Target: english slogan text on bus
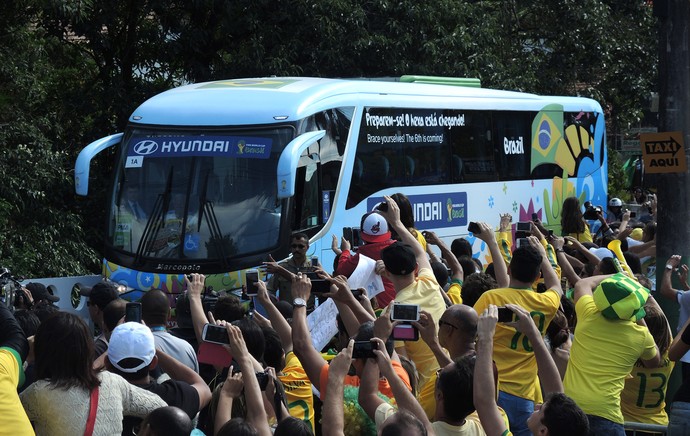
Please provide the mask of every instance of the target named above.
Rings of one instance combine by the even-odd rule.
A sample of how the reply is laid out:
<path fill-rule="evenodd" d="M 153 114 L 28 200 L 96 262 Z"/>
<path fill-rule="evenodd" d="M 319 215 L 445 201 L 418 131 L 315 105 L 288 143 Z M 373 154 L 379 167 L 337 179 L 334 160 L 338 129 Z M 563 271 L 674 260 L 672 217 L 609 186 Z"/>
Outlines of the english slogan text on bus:
<path fill-rule="evenodd" d="M 645 172 L 650 173 L 670 173 L 687 172 L 687 167 L 682 132 L 660 132 L 658 133 L 650 133 L 640 134 L 640 141 L 642 148 Z"/>

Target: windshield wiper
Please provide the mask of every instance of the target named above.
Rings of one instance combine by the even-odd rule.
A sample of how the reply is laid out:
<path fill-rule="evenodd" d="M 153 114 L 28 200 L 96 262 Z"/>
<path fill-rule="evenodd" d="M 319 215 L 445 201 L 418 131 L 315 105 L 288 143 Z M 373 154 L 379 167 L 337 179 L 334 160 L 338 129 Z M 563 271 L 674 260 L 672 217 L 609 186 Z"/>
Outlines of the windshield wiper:
<path fill-rule="evenodd" d="M 197 232 L 200 231 L 202 221 L 206 215 L 206 217 L 211 237 L 210 239 L 218 251 L 223 267 L 229 269 L 228 257 L 224 247 L 222 234 L 212 202 L 207 200 L 207 191 L 209 175 L 207 172 L 204 178 L 204 182 L 201 193 L 199 197 L 199 217 L 197 227 Z"/>
<path fill-rule="evenodd" d="M 158 195 L 154 204 L 151 215 L 147 221 L 134 260 L 134 265 L 143 265 L 143 255 L 160 250 L 152 248 L 152 242 L 157 240 L 158 236 L 164 225 L 164 215 L 169 208 L 172 190 L 172 180 L 173 176 L 171 167 L 169 171 L 164 192 Z"/>

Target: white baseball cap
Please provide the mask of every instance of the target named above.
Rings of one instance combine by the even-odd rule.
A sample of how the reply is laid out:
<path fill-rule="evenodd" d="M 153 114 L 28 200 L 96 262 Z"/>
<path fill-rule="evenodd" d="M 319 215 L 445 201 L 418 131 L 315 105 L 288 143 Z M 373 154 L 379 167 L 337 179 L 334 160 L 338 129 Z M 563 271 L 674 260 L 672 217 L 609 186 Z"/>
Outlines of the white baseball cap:
<path fill-rule="evenodd" d="M 386 219 L 381 215 L 375 212 L 369 212 L 362 217 L 361 224 L 361 229 L 360 238 L 366 242 L 371 243 L 382 242 L 390 239 L 391 235 L 388 229 L 388 225 Z"/>
<path fill-rule="evenodd" d="M 119 370 L 126 373 L 135 373 L 151 363 L 156 353 L 154 338 L 149 328 L 140 323 L 132 322 L 127 322 L 116 327 L 113 331 L 108 346 L 108 358 L 113 366 Z M 124 366 L 120 363 L 125 359 L 134 359 L 142 361 L 131 368 L 129 365 Z"/>

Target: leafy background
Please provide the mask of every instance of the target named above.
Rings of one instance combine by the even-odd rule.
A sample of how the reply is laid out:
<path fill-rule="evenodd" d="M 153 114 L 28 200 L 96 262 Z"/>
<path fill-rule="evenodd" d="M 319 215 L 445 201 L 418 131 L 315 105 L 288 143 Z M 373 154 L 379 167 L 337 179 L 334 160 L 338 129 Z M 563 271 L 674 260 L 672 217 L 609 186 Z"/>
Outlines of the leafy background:
<path fill-rule="evenodd" d="M 73 165 L 79 150 L 91 141 L 123 129 L 130 113 L 145 99 L 163 90 L 185 83 L 227 78 L 266 76 L 377 77 L 419 74 L 480 78 L 484 87 L 548 94 L 579 95 L 597 99 L 608 114 L 607 128 L 610 138 L 639 121 L 655 86 L 657 49 L 656 21 L 647 2 L 626 0 L 523 0 L 489 1 L 333 0 L 329 1 L 275 0 L 122 0 L 5 0 L 0 18 L 0 218 L 0 264 L 28 278 L 98 273 L 104 220 L 105 191 L 111 171 L 112 151 L 98 157 L 92 166 L 89 198 L 77 198 L 73 189 Z M 624 191 L 617 179 L 619 162 L 614 152 L 610 155 L 612 194 Z"/>

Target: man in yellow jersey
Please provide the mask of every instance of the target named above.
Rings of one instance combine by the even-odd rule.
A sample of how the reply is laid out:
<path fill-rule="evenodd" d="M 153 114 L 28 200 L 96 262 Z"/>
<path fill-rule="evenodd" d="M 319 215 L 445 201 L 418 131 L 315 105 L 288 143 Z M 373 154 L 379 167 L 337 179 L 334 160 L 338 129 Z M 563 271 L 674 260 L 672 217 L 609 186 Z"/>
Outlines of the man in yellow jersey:
<path fill-rule="evenodd" d="M 513 312 L 515 321 L 509 324 L 534 342 L 534 353 L 538 368 L 538 374 L 547 395 L 545 400 L 538 411 L 534 411 L 526 421 L 531 434 L 542 436 L 586 436 L 590 434 L 587 416 L 574 401 L 563 393 L 563 387 L 557 367 L 545 345 L 540 332 L 529 313 L 521 307 L 514 305 L 506 306 Z M 477 355 L 474 370 L 474 386 L 480 387 L 489 386 L 495 383 L 492 365 L 494 334 L 498 319 L 498 307 L 490 305 L 480 316 L 477 326 Z M 512 434 L 502 418 L 492 390 L 478 388 L 473 390 L 473 400 L 485 432 L 490 435 L 508 436 Z"/>
<path fill-rule="evenodd" d="M 547 257 L 545 248 L 535 236 L 529 236 L 527 245 L 522 245 L 513 252 L 509 267 L 510 282 L 508 287 L 489 290 L 480 297 L 474 307 L 479 315 L 491 305 L 501 307 L 507 304 L 517 304 L 529 312 L 542 336 L 559 307 L 562 294 L 560 280 Z M 498 369 L 500 391 L 498 403 L 508 416 L 512 433 L 519 436 L 531 434 L 526 421 L 534 410 L 535 402 L 541 402 L 541 391 L 537 374 L 537 366 L 531 342 L 525 335 L 505 323 L 498 323 L 493 343 L 494 349 L 494 360 Z M 547 290 L 543 293 L 533 292 L 533 283 L 540 278 L 541 273 Z"/>
<path fill-rule="evenodd" d="M 388 205 L 388 211 L 378 211 L 388 221 L 389 227 L 396 231 L 403 242 L 397 242 L 385 248 L 381 253 L 382 260 L 377 262 L 377 272 L 390 280 L 393 284 L 396 292 L 395 303 L 411 305 L 418 305 L 421 309 L 431 314 L 432 318 L 436 320 L 441 319 L 446 307 L 426 253 L 415 237 L 405 228 L 400 219 L 400 211 L 398 206 L 390 196 L 384 196 L 385 200 Z M 419 377 L 419 385 L 421 389 L 440 367 L 433 352 L 423 340 L 413 341 L 396 342 L 396 350 L 400 355 L 404 355 L 412 360 L 418 369 Z"/>
<path fill-rule="evenodd" d="M 0 434 L 13 435 L 33 435 L 34 432 L 17 393 L 17 387 L 24 383 L 23 362 L 29 353 L 29 345 L 21 328 L 4 302 L 0 300 L 0 393 L 0 420 L 2 424 L 0 428 Z"/>
<path fill-rule="evenodd" d="M 595 276 L 579 280 L 575 286 L 574 297 L 577 322 L 571 353 L 564 380 L 565 393 L 574 399 L 587 415 L 592 434 L 625 436 L 624 421 L 620 405 L 620 396 L 625 382 L 638 358 L 645 367 L 657 368 L 660 364 L 661 358 L 654 340 L 645 323 L 642 307 L 650 292 L 632 278 L 620 273 L 610 276 Z"/>

